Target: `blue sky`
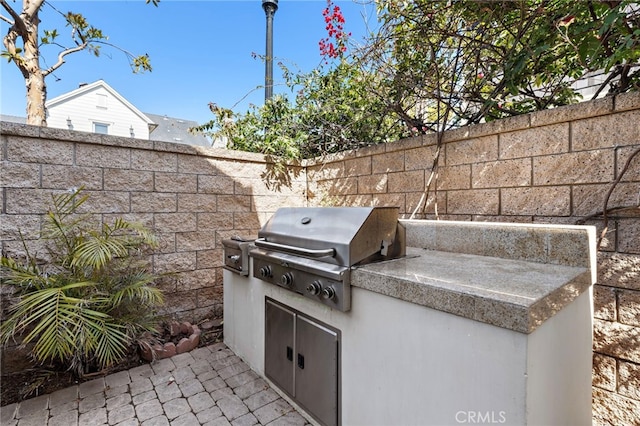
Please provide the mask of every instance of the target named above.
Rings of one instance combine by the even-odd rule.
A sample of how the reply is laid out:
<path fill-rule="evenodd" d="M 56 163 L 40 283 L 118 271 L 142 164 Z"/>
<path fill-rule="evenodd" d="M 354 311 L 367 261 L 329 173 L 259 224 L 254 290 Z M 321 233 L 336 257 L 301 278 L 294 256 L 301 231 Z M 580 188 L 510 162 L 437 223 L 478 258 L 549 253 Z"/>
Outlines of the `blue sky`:
<path fill-rule="evenodd" d="M 73 1 L 49 1 L 60 12 L 82 13 L 89 22 L 109 36 L 109 42 L 124 48 L 137 55 L 147 53 L 150 57 L 154 72 L 137 74 L 131 72 L 125 55 L 113 48 L 103 47 L 101 56 L 97 58 L 85 51 L 67 56 L 67 63 L 46 79 L 48 100 L 76 88 L 81 83 L 89 83 L 102 79 L 143 112 L 168 115 L 201 123 L 208 121 L 212 116 L 208 109 L 209 101 L 242 112 L 246 111 L 250 103 L 261 105 L 264 100 L 264 88 L 255 89 L 264 84 L 265 67 L 263 61 L 252 58 L 252 53 L 265 54 L 266 21 L 260 0 L 234 1 L 204 0 L 194 1 L 162 0 L 157 8 L 140 0 L 104 1 L 97 0 Z M 326 6 L 326 0 L 280 0 L 274 21 L 274 93 L 291 93 L 282 83 L 282 76 L 276 62 L 281 60 L 291 69 L 309 71 L 321 63 L 318 41 L 326 36 L 322 11 Z M 24 80 L 17 67 L 3 58 L 0 62 L 0 110 L 3 114 L 25 116 L 25 91 Z M 375 25 L 375 7 L 367 0 L 333 0 L 343 11 L 346 21 L 345 30 L 353 32 L 352 41 L 361 41 L 367 26 Z M 59 15 L 46 5 L 41 14 L 40 30 L 57 28 L 63 36 L 68 35 Z M 58 51 L 43 50 L 43 67 L 54 63 Z M 2 21 L 0 33 L 5 36 L 8 26 Z"/>

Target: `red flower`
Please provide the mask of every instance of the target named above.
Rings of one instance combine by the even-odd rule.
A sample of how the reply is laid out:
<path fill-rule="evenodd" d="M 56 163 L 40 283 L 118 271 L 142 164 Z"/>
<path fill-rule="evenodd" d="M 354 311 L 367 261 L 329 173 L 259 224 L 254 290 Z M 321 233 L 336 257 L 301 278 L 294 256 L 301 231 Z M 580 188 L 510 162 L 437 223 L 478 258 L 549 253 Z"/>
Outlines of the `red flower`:
<path fill-rule="evenodd" d="M 321 55 L 331 58 L 337 58 L 347 51 L 346 42 L 351 33 L 344 33 L 344 26 L 345 20 L 343 15 L 339 6 L 333 5 L 332 0 L 327 0 L 327 6 L 322 12 L 326 24 L 325 28 L 329 36 L 319 42 L 319 46 Z M 335 42 L 335 45 L 330 41 L 332 38 Z"/>

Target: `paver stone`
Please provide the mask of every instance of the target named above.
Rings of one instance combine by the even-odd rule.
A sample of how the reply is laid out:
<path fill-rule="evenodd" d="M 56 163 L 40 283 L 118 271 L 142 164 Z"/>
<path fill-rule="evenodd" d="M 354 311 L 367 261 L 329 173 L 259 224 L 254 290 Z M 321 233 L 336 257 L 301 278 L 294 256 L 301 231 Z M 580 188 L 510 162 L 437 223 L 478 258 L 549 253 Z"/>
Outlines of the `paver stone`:
<path fill-rule="evenodd" d="M 131 396 L 129 393 L 125 393 L 117 396 L 113 398 L 107 399 L 106 403 L 107 407 L 107 410 L 110 411 L 118 407 L 131 403 Z"/>
<path fill-rule="evenodd" d="M 215 405 L 215 402 L 207 392 L 201 392 L 188 398 L 188 402 L 190 406 L 194 413 L 198 413 L 202 411 Z"/>
<path fill-rule="evenodd" d="M 171 426 L 192 426 L 199 425 L 199 423 L 196 417 L 193 413 L 189 412 L 188 412 L 175 419 L 171 422 Z"/>
<path fill-rule="evenodd" d="M 205 391 L 205 389 L 199 380 L 192 380 L 188 382 L 180 385 L 179 386 L 181 391 L 184 397 L 189 397 L 201 392 Z"/>
<path fill-rule="evenodd" d="M 247 406 L 235 395 L 229 395 L 219 400 L 217 400 L 217 404 L 227 419 L 232 421 L 237 418 L 245 414 L 249 411 Z"/>
<path fill-rule="evenodd" d="M 153 370 L 149 364 L 143 364 L 143 365 L 130 369 L 129 372 L 130 378 L 132 382 L 143 379 L 144 378 L 148 378 L 155 374 Z"/>
<path fill-rule="evenodd" d="M 254 411 L 261 407 L 266 405 L 280 398 L 280 397 L 273 389 L 269 388 L 253 395 L 248 398 L 244 400 L 245 403 L 251 411 Z"/>
<path fill-rule="evenodd" d="M 156 398 L 138 405 L 135 409 L 137 418 L 140 422 L 144 422 L 146 420 L 151 419 L 164 413 L 162 406 Z"/>
<path fill-rule="evenodd" d="M 222 416 L 222 412 L 219 407 L 215 406 L 215 405 L 205 410 L 200 412 L 196 416 L 199 421 L 203 424 L 210 421 L 218 418 Z"/>
<path fill-rule="evenodd" d="M 132 382 L 129 386 L 129 390 L 132 396 L 136 397 L 135 396 L 142 393 L 153 389 L 153 385 L 148 378 L 140 378 L 142 379 Z"/>
<path fill-rule="evenodd" d="M 175 398 L 163 404 L 163 408 L 166 416 L 171 420 L 172 420 L 192 410 L 187 401 L 186 398 Z"/>
<path fill-rule="evenodd" d="M 90 395 L 85 398 L 81 399 L 79 403 L 79 412 L 82 414 L 94 410 L 94 409 L 104 407 L 106 403 L 105 396 L 101 393 L 97 393 L 99 394 L 94 394 Z"/>
<path fill-rule="evenodd" d="M 59 390 L 54 392 L 49 395 L 49 407 L 52 408 L 58 405 L 62 404 L 66 404 L 70 401 L 78 399 L 78 386 L 72 386 L 67 388 Z"/>
<path fill-rule="evenodd" d="M 66 411 L 55 416 L 49 418 L 48 426 L 78 426 L 78 412 L 75 410 L 72 411 Z"/>
<path fill-rule="evenodd" d="M 108 421 L 110 425 L 115 425 L 126 420 L 135 416 L 136 414 L 133 405 L 127 404 L 128 405 L 119 406 L 112 410 L 108 410 Z"/>
<path fill-rule="evenodd" d="M 215 378 L 207 381 L 203 383 L 204 388 L 209 392 L 213 392 L 219 389 L 227 387 L 227 385 L 223 379 L 219 377 L 215 377 Z"/>
<path fill-rule="evenodd" d="M 14 403 L 1 407 L 0 408 L 0 424 L 9 424 L 9 421 L 15 418 L 16 413 L 17 415 L 18 403 Z"/>
<path fill-rule="evenodd" d="M 23 401 L 19 403 L 17 414 L 17 418 L 21 418 L 29 416 L 35 414 L 40 411 L 48 409 L 49 395 L 41 395 L 41 396 L 29 399 Z"/>
<path fill-rule="evenodd" d="M 268 424 L 270 426 L 306 426 L 309 422 L 301 415 L 297 412 L 293 411 L 288 413 L 283 416 L 276 419 Z"/>
<path fill-rule="evenodd" d="M 106 385 L 112 388 L 119 387 L 117 386 L 127 385 L 131 382 L 130 377 L 128 371 L 123 371 L 108 375 L 105 377 L 105 381 Z"/>
<path fill-rule="evenodd" d="M 265 425 L 278 418 L 293 410 L 293 407 L 287 402 L 281 398 L 256 410 L 254 414 L 258 419 L 261 424 Z"/>
<path fill-rule="evenodd" d="M 161 415 L 145 421 L 140 424 L 143 426 L 170 426 L 169 420 L 163 415 Z"/>
<path fill-rule="evenodd" d="M 225 380 L 231 377 L 250 370 L 250 367 L 246 363 L 242 362 L 238 362 L 221 369 L 217 370 L 218 374 Z"/>
<path fill-rule="evenodd" d="M 139 424 L 138 420 L 134 417 L 135 418 L 130 418 L 121 422 L 114 426 L 139 426 Z"/>
<path fill-rule="evenodd" d="M 35 412 L 34 412 L 27 416 L 19 418 L 18 426 L 41 426 L 47 424 L 48 414 L 49 416 L 48 410 L 40 410 Z"/>
<path fill-rule="evenodd" d="M 103 392 L 105 388 L 104 378 L 95 379 L 90 381 L 79 384 L 79 395 L 82 399 L 87 396 Z"/>
<path fill-rule="evenodd" d="M 236 393 L 241 399 L 245 399 L 252 395 L 261 391 L 269 388 L 269 385 L 262 379 L 258 379 L 251 382 L 242 385 L 234 389 L 234 393 Z"/>
<path fill-rule="evenodd" d="M 175 365 L 170 358 L 166 358 L 166 359 L 159 360 L 150 365 L 152 366 L 151 367 L 156 374 L 166 373 L 175 370 Z"/>
<path fill-rule="evenodd" d="M 232 426 L 252 426 L 258 424 L 258 422 L 255 416 L 251 413 L 248 413 L 236 419 L 231 422 Z"/>
<path fill-rule="evenodd" d="M 59 403 L 56 405 L 51 407 L 49 411 L 49 415 L 53 417 L 69 411 L 77 411 L 79 406 L 79 402 L 76 398 L 65 403 Z"/>
<path fill-rule="evenodd" d="M 157 395 L 160 402 L 163 403 L 175 398 L 183 396 L 179 386 L 174 382 L 168 385 L 162 385 L 156 386 L 155 390 Z"/>
<path fill-rule="evenodd" d="M 145 402 L 155 399 L 157 399 L 157 395 L 155 391 L 154 390 L 150 390 L 145 392 L 144 392 L 137 395 L 132 398 L 132 401 L 135 406 L 137 406 Z"/>
<path fill-rule="evenodd" d="M 204 426 L 229 426 L 232 424 L 223 416 L 208 422 L 203 425 Z"/>
<path fill-rule="evenodd" d="M 253 371 L 249 369 L 249 370 L 230 377 L 225 380 L 230 387 L 233 388 L 243 385 L 257 379 L 259 376 Z"/>
<path fill-rule="evenodd" d="M 91 410 L 85 413 L 81 413 L 79 417 L 79 426 L 95 426 L 102 425 L 107 423 L 107 413 L 106 408 L 102 407 Z"/>

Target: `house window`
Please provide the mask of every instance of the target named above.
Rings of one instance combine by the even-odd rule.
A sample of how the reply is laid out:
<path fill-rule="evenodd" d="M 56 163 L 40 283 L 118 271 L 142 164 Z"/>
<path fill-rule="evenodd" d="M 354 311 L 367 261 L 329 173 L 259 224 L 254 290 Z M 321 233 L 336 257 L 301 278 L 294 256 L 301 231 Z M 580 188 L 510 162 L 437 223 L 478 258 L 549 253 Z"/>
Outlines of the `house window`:
<path fill-rule="evenodd" d="M 103 134 L 108 134 L 108 129 L 109 125 L 108 124 L 95 122 L 93 123 L 94 129 L 94 133 Z"/>

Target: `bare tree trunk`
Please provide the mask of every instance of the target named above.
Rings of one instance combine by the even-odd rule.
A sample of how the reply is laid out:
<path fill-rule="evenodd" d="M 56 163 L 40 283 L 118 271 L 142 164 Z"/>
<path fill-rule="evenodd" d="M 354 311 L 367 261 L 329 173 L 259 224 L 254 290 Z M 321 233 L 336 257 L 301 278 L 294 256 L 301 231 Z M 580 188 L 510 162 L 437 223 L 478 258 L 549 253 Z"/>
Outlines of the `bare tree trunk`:
<path fill-rule="evenodd" d="M 46 86 L 44 76 L 39 68 L 36 72 L 32 72 L 27 79 L 25 79 L 27 94 L 27 103 L 26 108 L 27 120 L 27 124 L 41 126 L 47 126 L 45 105 L 46 99 Z"/>
<path fill-rule="evenodd" d="M 27 94 L 26 111 L 27 117 L 27 124 L 42 126 L 46 126 L 46 112 L 45 108 L 46 96 L 46 87 L 44 75 L 40 65 L 40 58 L 38 42 L 38 27 L 39 23 L 38 10 L 36 9 L 31 19 L 25 20 L 28 31 L 22 35 L 24 46 L 23 66 L 26 72 L 25 78 L 25 82 Z"/>
<path fill-rule="evenodd" d="M 45 108 L 46 96 L 46 89 L 45 78 L 48 72 L 42 70 L 40 66 L 39 38 L 38 29 L 40 21 L 38 15 L 39 10 L 45 0 L 23 0 L 23 9 L 21 13 L 17 13 L 5 0 L 0 0 L 0 5 L 9 13 L 10 17 L 3 17 L 4 21 L 12 24 L 2 41 L 7 52 L 24 77 L 27 95 L 26 111 L 27 119 L 27 124 L 46 126 L 46 112 Z M 19 37 L 22 41 L 23 47 L 21 50 L 16 44 Z"/>

